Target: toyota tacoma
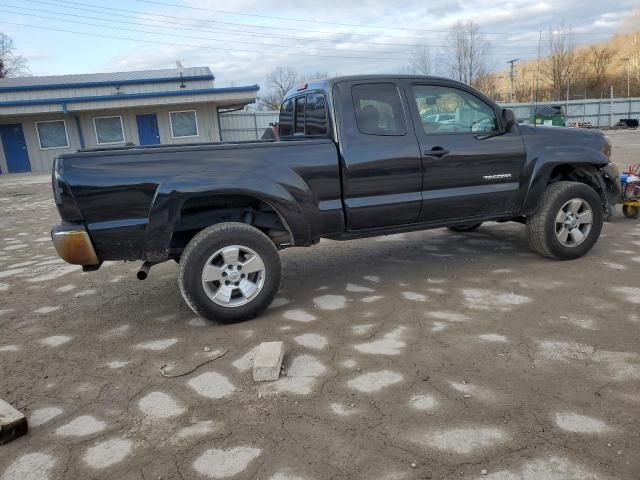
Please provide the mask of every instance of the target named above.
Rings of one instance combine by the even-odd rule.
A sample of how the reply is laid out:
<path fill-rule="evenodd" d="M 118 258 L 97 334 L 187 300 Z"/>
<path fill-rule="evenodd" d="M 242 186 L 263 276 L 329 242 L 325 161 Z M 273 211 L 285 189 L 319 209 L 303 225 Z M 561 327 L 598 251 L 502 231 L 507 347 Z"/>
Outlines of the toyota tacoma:
<path fill-rule="evenodd" d="M 62 259 L 95 271 L 105 260 L 144 261 L 137 276 L 144 279 L 152 265 L 174 259 L 179 263 L 178 283 L 186 303 L 200 316 L 221 321 L 237 321 L 255 316 L 270 304 L 279 287 L 281 272 L 279 249 L 312 246 L 322 238 L 342 240 L 445 227 L 458 231 L 470 231 L 487 221 L 513 221 L 525 224 L 530 247 L 543 256 L 562 261 L 584 256 L 598 240 L 606 213 L 620 195 L 619 173 L 610 161 L 611 143 L 600 131 L 519 125 L 511 110 L 503 109 L 470 86 L 441 77 L 397 76 L 352 76 L 309 82 L 292 89 L 283 100 L 279 118 L 277 139 L 250 142 L 121 147 L 83 150 L 58 156 L 53 166 L 53 193 L 62 222 L 52 230 L 53 243 Z"/>

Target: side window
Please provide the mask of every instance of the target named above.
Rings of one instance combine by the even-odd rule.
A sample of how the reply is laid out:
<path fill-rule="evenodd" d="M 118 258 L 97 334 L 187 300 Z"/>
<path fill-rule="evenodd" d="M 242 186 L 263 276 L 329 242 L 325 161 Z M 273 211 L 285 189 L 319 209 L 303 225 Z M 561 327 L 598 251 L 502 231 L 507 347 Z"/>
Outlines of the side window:
<path fill-rule="evenodd" d="M 306 97 L 302 96 L 296 98 L 296 104 L 295 111 L 296 109 L 295 120 L 295 129 L 294 134 L 299 134 L 304 135 L 305 131 L 305 115 Z"/>
<path fill-rule="evenodd" d="M 281 106 L 280 114 L 279 119 L 279 134 L 282 136 L 288 136 L 293 135 L 294 104 L 294 99 L 287 99 Z"/>
<path fill-rule="evenodd" d="M 374 84 L 353 85 L 352 90 L 352 96 L 358 130 L 363 134 L 374 135 L 400 136 L 405 135 L 407 131 L 404 111 L 398 89 L 394 83 L 378 83 Z"/>
<path fill-rule="evenodd" d="M 325 135 L 327 134 L 327 116 L 326 101 L 324 95 L 321 93 L 312 93 L 307 96 L 305 127 L 305 134 L 310 136 Z"/>
<path fill-rule="evenodd" d="M 498 131 L 498 124 L 495 112 L 490 106 L 475 96 L 465 91 L 451 87 L 418 85 L 413 87 L 413 92 L 423 129 L 426 134 L 461 133 L 478 133 Z"/>

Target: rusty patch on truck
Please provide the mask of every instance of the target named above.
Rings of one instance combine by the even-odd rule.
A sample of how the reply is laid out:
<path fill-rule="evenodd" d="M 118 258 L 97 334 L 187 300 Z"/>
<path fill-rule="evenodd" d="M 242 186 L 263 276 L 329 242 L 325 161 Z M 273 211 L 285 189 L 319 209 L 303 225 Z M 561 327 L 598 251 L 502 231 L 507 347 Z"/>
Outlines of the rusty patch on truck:
<path fill-rule="evenodd" d="M 99 263 L 98 259 L 87 232 L 81 231 L 72 231 L 68 232 L 55 232 L 52 236 L 54 245 L 59 256 L 68 263 L 78 265 L 95 265 Z"/>

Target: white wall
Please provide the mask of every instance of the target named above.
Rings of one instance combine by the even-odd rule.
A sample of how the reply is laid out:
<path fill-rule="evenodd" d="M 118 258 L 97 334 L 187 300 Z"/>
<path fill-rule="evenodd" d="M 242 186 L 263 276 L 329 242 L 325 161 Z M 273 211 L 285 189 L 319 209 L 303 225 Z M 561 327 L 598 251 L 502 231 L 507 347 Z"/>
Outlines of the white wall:
<path fill-rule="evenodd" d="M 23 129 L 30 163 L 32 171 L 45 172 L 50 171 L 55 157 L 58 154 L 79 149 L 80 147 L 78 132 L 76 125 L 75 119 L 61 113 L 56 114 L 37 115 L 26 117 L 0 117 L 0 124 L 21 124 Z M 36 130 L 36 122 L 48 120 L 64 120 L 65 122 L 69 144 L 69 148 L 59 148 L 42 150 L 40 147 Z M 2 169 L 2 173 L 8 173 L 8 164 L 5 158 L 1 137 L 0 139 L 0 165 Z"/>
<path fill-rule="evenodd" d="M 78 116 L 83 134 L 86 148 L 98 147 L 94 126 L 93 118 L 98 117 L 116 115 L 122 116 L 125 141 L 139 145 L 136 117 L 137 114 L 156 113 L 162 144 L 173 144 L 220 141 L 215 103 L 202 103 L 200 104 L 182 104 L 167 106 L 155 106 L 125 109 L 104 110 L 81 112 L 66 115 L 62 113 L 19 116 L 0 116 L 0 124 L 11 124 L 18 123 L 22 124 L 32 171 L 43 172 L 51 171 L 54 159 L 57 154 L 80 149 L 80 140 L 74 116 Z M 64 119 L 66 125 L 69 142 L 69 148 L 46 150 L 40 149 L 35 125 L 36 121 Z M 198 137 L 172 138 L 169 117 L 169 111 L 196 110 L 198 125 Z M 3 173 L 8 173 L 7 164 L 0 139 L 0 167 Z"/>

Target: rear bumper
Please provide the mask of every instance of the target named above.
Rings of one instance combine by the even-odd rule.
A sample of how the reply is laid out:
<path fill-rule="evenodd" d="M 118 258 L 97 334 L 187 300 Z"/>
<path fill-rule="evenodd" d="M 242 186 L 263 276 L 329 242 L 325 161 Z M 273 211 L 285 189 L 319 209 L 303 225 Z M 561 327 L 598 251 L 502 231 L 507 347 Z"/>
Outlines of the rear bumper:
<path fill-rule="evenodd" d="M 54 227 L 51 232 L 52 240 L 55 248 L 58 254 L 62 259 L 71 264 L 87 266 L 99 265 L 100 263 L 86 228 L 82 225 L 76 224 L 62 224 Z"/>

